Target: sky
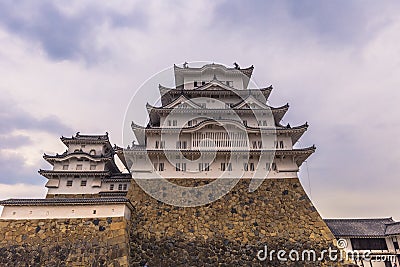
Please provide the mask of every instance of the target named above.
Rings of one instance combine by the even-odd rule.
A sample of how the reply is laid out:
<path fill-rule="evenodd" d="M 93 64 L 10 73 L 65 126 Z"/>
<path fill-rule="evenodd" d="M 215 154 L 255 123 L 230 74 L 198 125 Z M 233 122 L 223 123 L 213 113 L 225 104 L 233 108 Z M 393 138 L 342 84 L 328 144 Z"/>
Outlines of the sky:
<path fill-rule="evenodd" d="M 254 81 L 261 86 L 275 86 L 268 103 L 272 106 L 281 106 L 289 102 L 290 108 L 282 122 L 294 126 L 308 122 L 310 127 L 300 141 L 299 146 L 317 145 L 317 150 L 301 168 L 300 177 L 302 184 L 323 218 L 390 217 L 400 220 L 399 202 L 400 198 L 400 104 L 400 1 L 314 1 L 310 0 L 256 1 L 221 0 L 207 1 L 42 1 L 0 1 L 0 199 L 15 197 L 26 198 L 45 196 L 45 179 L 38 174 L 38 170 L 52 167 L 42 159 L 43 154 L 61 153 L 66 150 L 58 137 L 74 135 L 77 131 L 87 134 L 102 134 L 109 131 L 112 144 L 122 145 L 122 128 L 125 112 L 130 100 L 144 81 L 161 70 L 183 62 L 208 61 L 231 65 L 236 61 L 243 67 L 254 65 Z M 137 109 L 144 109 L 147 100 L 143 98 L 143 105 Z"/>

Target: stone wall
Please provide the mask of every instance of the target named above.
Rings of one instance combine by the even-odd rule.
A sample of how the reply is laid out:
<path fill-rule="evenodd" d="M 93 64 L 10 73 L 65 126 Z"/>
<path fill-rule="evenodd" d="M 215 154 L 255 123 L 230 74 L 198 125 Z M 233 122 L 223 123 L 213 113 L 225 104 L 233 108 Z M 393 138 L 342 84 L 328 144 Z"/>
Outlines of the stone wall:
<path fill-rule="evenodd" d="M 249 180 L 243 179 L 224 197 L 208 205 L 188 208 L 174 207 L 160 202 L 147 195 L 133 180 L 128 195 L 135 209 L 131 222 L 131 266 L 139 266 L 147 262 L 149 266 L 276 266 L 281 264 L 277 260 L 260 262 L 256 256 L 258 251 L 263 249 L 266 244 L 269 250 L 285 249 L 288 253 L 293 248 L 300 252 L 304 249 L 313 249 L 317 252 L 330 247 L 334 248 L 334 237 L 305 193 L 298 178 L 290 179 L 268 179 L 253 193 L 248 190 Z M 312 262 L 304 261 L 296 262 L 288 261 L 287 266 L 341 266 L 334 262 Z"/>
<path fill-rule="evenodd" d="M 87 219 L 53 219 L 31 220 L 0 220 L 0 266 L 128 266 L 129 252 L 129 241 L 128 228 L 129 223 L 122 217 L 113 217 L 115 218 Z"/>

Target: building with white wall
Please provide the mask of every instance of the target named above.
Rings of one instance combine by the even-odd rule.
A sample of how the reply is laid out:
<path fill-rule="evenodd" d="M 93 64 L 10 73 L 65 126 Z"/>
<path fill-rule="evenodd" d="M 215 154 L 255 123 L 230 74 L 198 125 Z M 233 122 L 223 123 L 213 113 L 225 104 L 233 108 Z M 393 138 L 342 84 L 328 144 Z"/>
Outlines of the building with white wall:
<path fill-rule="evenodd" d="M 120 151 L 119 155 L 134 178 L 152 178 L 156 173 L 165 178 L 199 178 L 204 177 L 213 179 L 221 176 L 251 178 L 256 176 L 264 178 L 296 178 L 301 164 L 315 151 L 315 147 L 295 148 L 294 146 L 308 127 L 307 123 L 294 127 L 280 124 L 289 107 L 288 103 L 279 107 L 271 107 L 266 103 L 272 90 L 272 86 L 260 88 L 248 88 L 253 70 L 253 66 L 241 70 L 238 66 L 230 68 L 217 64 L 208 64 L 196 69 L 186 65 L 182 68 L 175 65 L 175 88 L 167 88 L 160 84 L 161 106 L 153 106 L 148 103 L 149 125 L 143 126 L 132 123 L 132 129 L 136 138 L 136 145 Z"/>
<path fill-rule="evenodd" d="M 363 259 L 363 257 L 353 259 L 353 262 L 359 266 L 368 267 L 392 267 L 395 262 L 399 267 L 400 261 L 400 222 L 396 222 L 391 218 L 371 218 L 369 219 L 324 219 L 327 225 L 338 240 L 342 240 L 343 244 L 346 244 L 345 251 L 351 253 L 355 252 L 355 255 L 368 255 L 368 259 Z"/>
<path fill-rule="evenodd" d="M 42 156 L 54 167 L 50 170 L 39 170 L 40 174 L 48 179 L 46 186 L 48 191 L 45 199 L 11 199 L 0 201 L 0 205 L 4 206 L 0 219 L 31 219 L 72 218 L 129 217 L 133 206 L 125 197 L 129 188 L 131 177 L 130 173 L 122 173 L 118 168 L 114 159 L 115 152 L 110 143 L 108 135 L 83 135 L 79 133 L 69 138 L 61 136 L 61 140 L 68 148 L 61 154 Z"/>

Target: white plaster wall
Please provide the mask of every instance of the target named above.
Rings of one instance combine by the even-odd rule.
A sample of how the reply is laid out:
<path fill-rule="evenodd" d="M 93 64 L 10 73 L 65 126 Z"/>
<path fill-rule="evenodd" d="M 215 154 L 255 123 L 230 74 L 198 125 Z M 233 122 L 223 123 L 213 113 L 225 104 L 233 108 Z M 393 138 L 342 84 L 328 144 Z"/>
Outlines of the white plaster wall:
<path fill-rule="evenodd" d="M 201 86 L 201 81 L 209 82 L 209 81 L 213 80 L 214 76 L 214 72 L 218 80 L 224 83 L 226 82 L 224 81 L 231 81 L 233 82 L 229 85 L 237 89 L 245 89 L 244 87 L 244 83 L 243 79 L 244 75 L 233 73 L 234 74 L 225 73 L 222 71 L 218 70 L 214 71 L 210 70 L 211 71 L 204 71 L 202 74 L 201 72 L 190 74 L 185 74 L 184 79 L 184 88 L 187 89 L 194 89 L 194 81 L 199 81 Z"/>
<path fill-rule="evenodd" d="M 132 173 L 134 178 L 150 178 L 155 177 L 155 173 L 159 173 L 163 178 L 216 178 L 222 175 L 229 177 L 234 177 L 253 178 L 256 173 L 257 177 L 280 178 L 292 178 L 297 177 L 298 166 L 293 161 L 291 157 L 287 157 L 283 159 L 276 159 L 277 171 L 269 170 L 265 159 L 262 163 L 258 164 L 258 158 L 249 159 L 248 161 L 242 157 L 234 157 L 231 161 L 232 167 L 232 171 L 221 171 L 221 162 L 229 162 L 223 156 L 219 156 L 215 159 L 211 158 L 201 159 L 195 159 L 191 163 L 190 160 L 178 159 L 173 154 L 169 159 L 163 158 L 151 158 L 151 162 L 145 163 L 139 160 L 134 161 Z M 199 172 L 199 162 L 211 162 L 209 171 L 205 171 Z M 244 162 L 253 162 L 254 164 L 255 171 L 251 171 L 249 166 L 248 171 L 244 171 Z M 174 165 L 178 162 L 181 163 L 186 163 L 186 171 L 176 171 L 176 166 Z M 164 162 L 164 171 L 154 171 L 153 165 L 161 162 Z M 147 169 L 147 173 L 143 171 Z"/>
<path fill-rule="evenodd" d="M 104 147 L 106 147 L 102 144 L 88 144 L 84 145 L 78 144 L 70 144 L 68 148 L 68 153 L 71 153 L 75 151 L 76 150 L 80 150 L 80 148 L 83 152 L 90 153 L 91 150 L 95 150 L 97 155 L 101 155 L 103 153 L 104 155 Z"/>
<path fill-rule="evenodd" d="M 92 177 L 88 178 L 82 178 L 62 177 L 59 184 L 58 188 L 48 188 L 48 194 L 96 194 L 102 191 L 110 191 L 110 184 L 114 184 L 114 191 L 118 191 L 118 184 L 127 184 L 127 189 L 129 189 L 130 183 L 128 182 L 124 182 L 106 183 L 102 182 L 100 187 L 93 187 L 92 185 L 95 179 L 101 179 Z M 73 183 L 72 186 L 67 186 L 67 181 L 72 179 Z M 81 181 L 86 179 L 87 183 L 86 186 L 81 186 Z"/>
<path fill-rule="evenodd" d="M 119 204 L 93 205 L 70 205 L 48 206 L 5 206 L 1 215 L 1 219 L 46 219 L 69 218 L 90 218 L 113 217 L 118 217 L 125 216 L 128 220 L 130 217 L 130 211 L 126 204 Z"/>
<path fill-rule="evenodd" d="M 93 161 L 89 160 L 84 157 L 81 157 L 82 161 L 78 161 L 77 157 L 72 157 L 67 160 L 59 162 L 54 163 L 53 171 L 54 170 L 58 171 L 59 170 L 63 171 L 62 170 L 66 171 L 63 166 L 68 164 L 68 171 L 89 171 L 92 165 L 96 165 L 94 171 L 101 171 L 105 170 L 105 163 L 100 161 Z M 77 170 L 77 165 L 82 165 L 82 169 L 81 170 Z"/>

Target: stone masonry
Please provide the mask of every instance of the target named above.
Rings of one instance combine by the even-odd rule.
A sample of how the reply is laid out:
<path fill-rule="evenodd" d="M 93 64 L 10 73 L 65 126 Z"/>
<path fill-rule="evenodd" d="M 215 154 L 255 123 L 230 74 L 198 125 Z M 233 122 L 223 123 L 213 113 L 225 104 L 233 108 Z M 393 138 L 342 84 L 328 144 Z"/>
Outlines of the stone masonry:
<path fill-rule="evenodd" d="M 260 262 L 256 256 L 258 251 L 263 249 L 266 244 L 269 250 L 275 250 L 284 249 L 288 251 L 295 249 L 301 252 L 304 249 L 313 249 L 317 252 L 331 247 L 335 248 L 334 237 L 305 193 L 298 178 L 290 179 L 268 179 L 254 192 L 250 193 L 248 189 L 249 180 L 245 179 L 240 180 L 230 193 L 215 202 L 204 206 L 185 208 L 169 206 L 154 199 L 147 195 L 133 180 L 128 195 L 136 211 L 133 214 L 131 228 L 131 266 L 139 266 L 147 261 L 149 266 L 277 266 L 283 264 L 275 260 Z M 314 262 L 304 261 L 296 262 L 288 261 L 286 266 L 342 266 L 336 262 Z"/>
<path fill-rule="evenodd" d="M 128 222 L 123 217 L 114 217 L 116 218 L 84 219 L 52 219 L 30 220 L 0 220 L 0 266 L 116 266 L 128 266 L 129 250 Z"/>

